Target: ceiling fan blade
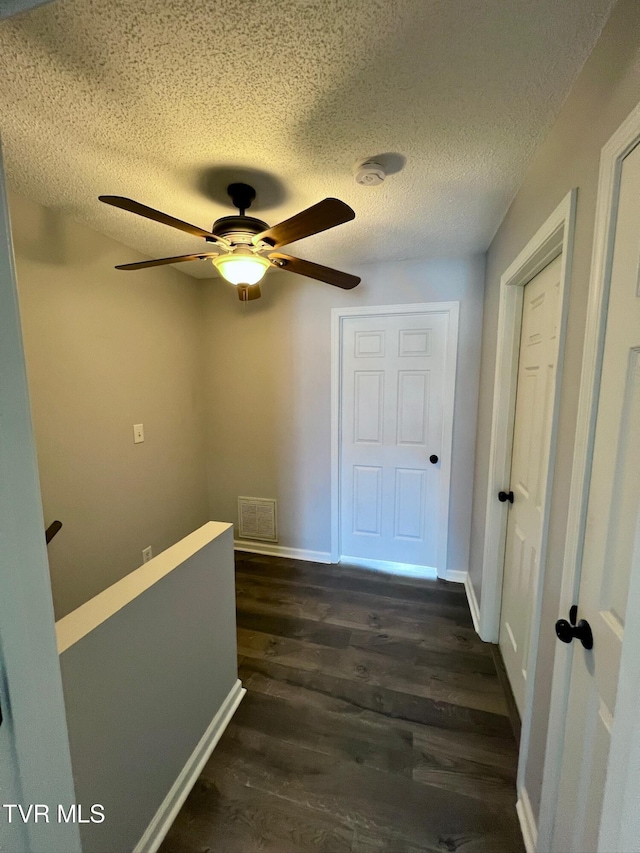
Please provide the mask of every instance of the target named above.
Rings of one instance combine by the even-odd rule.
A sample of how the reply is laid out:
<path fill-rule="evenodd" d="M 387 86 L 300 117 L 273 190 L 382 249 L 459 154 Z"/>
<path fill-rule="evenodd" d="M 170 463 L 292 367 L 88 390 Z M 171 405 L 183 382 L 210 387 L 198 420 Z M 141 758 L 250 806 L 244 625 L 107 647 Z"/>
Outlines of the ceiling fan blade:
<path fill-rule="evenodd" d="M 256 235 L 253 239 L 254 246 L 264 241 L 277 248 L 326 230 L 351 220 L 355 218 L 355 212 L 343 202 L 334 198 L 328 198 L 286 220 Z"/>
<path fill-rule="evenodd" d="M 103 195 L 98 197 L 100 201 L 118 208 L 123 209 L 152 220 L 178 229 L 192 235 L 202 237 L 212 242 L 222 242 L 214 235 L 207 231 L 140 203 L 125 197 L 107 195 Z"/>
<path fill-rule="evenodd" d="M 115 269 L 124 270 L 136 270 L 156 266 L 196 260 L 216 257 L 217 253 L 203 253 L 151 260 L 115 266 Z"/>
<path fill-rule="evenodd" d="M 261 297 L 261 292 L 259 284 L 251 285 L 240 284 L 237 288 L 240 301 L 244 302 L 257 299 Z"/>
<path fill-rule="evenodd" d="M 361 281 L 359 277 L 308 261 L 281 253 L 270 253 L 268 257 L 273 260 L 278 268 L 296 273 L 325 282 L 344 289 L 351 289 L 357 286 Z"/>

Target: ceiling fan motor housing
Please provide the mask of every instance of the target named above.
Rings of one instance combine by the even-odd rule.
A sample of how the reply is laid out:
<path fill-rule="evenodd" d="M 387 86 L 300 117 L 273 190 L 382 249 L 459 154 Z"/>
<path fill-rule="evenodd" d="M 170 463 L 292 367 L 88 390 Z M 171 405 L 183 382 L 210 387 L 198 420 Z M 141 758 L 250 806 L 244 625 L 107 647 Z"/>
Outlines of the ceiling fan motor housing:
<path fill-rule="evenodd" d="M 240 215 L 235 215 L 221 218 L 214 222 L 211 230 L 214 235 L 218 237 L 224 237 L 232 242 L 251 243 L 251 237 L 266 230 L 269 227 L 267 223 L 256 218 Z"/>

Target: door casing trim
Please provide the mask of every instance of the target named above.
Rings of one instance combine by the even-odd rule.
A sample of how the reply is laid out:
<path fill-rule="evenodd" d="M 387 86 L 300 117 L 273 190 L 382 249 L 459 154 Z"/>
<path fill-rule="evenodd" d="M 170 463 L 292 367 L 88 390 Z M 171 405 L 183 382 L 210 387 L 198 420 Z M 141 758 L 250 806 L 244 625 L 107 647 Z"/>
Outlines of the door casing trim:
<path fill-rule="evenodd" d="M 345 319 L 375 316 L 436 313 L 449 315 L 443 396 L 443 431 L 442 460 L 449 460 L 446 469 L 444 463 L 441 469 L 446 489 L 446 510 L 448 522 L 450 498 L 452 445 L 459 316 L 459 301 L 416 303 L 370 306 L 351 308 L 333 308 L 331 314 L 331 561 L 336 564 L 341 558 L 340 529 L 340 465 L 341 437 L 340 433 L 342 354 L 343 323 Z M 447 563 L 448 525 L 444 525 L 444 535 L 440 544 L 438 577 L 447 579 Z M 459 580 L 458 571 L 454 580 Z"/>
<path fill-rule="evenodd" d="M 640 103 L 605 144 L 601 153 L 587 312 L 571 480 L 560 598 L 558 604 L 558 614 L 565 614 L 578 599 L 581 566 L 603 351 L 621 175 L 623 160 L 640 141 Z M 552 843 L 558 790 L 563 756 L 565 722 L 571 675 L 571 647 L 556 643 L 540 809 L 538 849 L 547 850 Z M 636 685 L 634 700 L 617 709 L 612 732 L 609 762 L 601 822 L 600 844 L 605 849 L 620 850 L 622 826 L 621 810 L 625 803 L 632 814 L 638 812 L 636 803 L 623 802 L 621 795 L 628 784 L 627 773 L 634 723 L 637 730 L 637 712 L 640 691 Z M 624 640 L 630 640 L 637 660 L 640 655 L 640 616 L 635 608 L 629 608 Z M 631 650 L 625 643 L 622 657 L 618 692 L 619 696 Z M 630 596 L 634 579 L 630 579 Z"/>

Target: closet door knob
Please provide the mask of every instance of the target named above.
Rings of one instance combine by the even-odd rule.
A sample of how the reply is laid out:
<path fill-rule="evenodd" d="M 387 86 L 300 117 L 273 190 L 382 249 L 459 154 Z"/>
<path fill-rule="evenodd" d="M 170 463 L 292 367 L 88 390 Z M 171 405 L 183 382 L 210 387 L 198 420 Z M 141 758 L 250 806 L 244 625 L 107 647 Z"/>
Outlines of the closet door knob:
<path fill-rule="evenodd" d="M 439 460 L 439 458 L 437 455 L 433 454 L 431 456 L 430 454 L 429 460 L 432 464 L 436 464 Z"/>
<path fill-rule="evenodd" d="M 584 648 L 588 650 L 593 649 L 593 635 L 589 623 L 585 620 L 581 619 L 576 626 L 571 625 L 567 620 L 561 619 L 555 623 L 555 631 L 558 638 L 565 643 L 571 643 L 574 638 L 579 639 Z"/>
<path fill-rule="evenodd" d="M 503 502 L 509 501 L 512 505 L 514 501 L 514 493 L 511 491 L 507 492 L 501 490 L 498 494 L 498 501 Z"/>
<path fill-rule="evenodd" d="M 555 631 L 558 638 L 565 643 L 571 643 L 574 638 L 579 639 L 584 648 L 588 650 L 593 649 L 593 638 L 592 631 L 588 622 L 583 619 L 579 620 L 576 625 L 578 609 L 577 605 L 574 605 L 570 608 L 569 621 L 560 618 L 555 624 Z"/>

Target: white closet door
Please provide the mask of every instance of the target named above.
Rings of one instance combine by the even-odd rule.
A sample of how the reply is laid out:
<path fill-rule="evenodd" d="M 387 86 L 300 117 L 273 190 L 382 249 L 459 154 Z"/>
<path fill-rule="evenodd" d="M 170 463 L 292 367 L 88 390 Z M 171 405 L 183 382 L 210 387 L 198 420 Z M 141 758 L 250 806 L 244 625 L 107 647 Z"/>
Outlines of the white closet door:
<path fill-rule="evenodd" d="M 530 631 L 538 579 L 545 499 L 543 488 L 549 459 L 553 406 L 552 394 L 557 363 L 560 316 L 559 290 L 561 269 L 560 255 L 525 286 L 524 293 L 510 487 L 515 499 L 509 510 L 506 538 L 499 644 L 519 712 L 523 716 L 527 673 Z"/>

